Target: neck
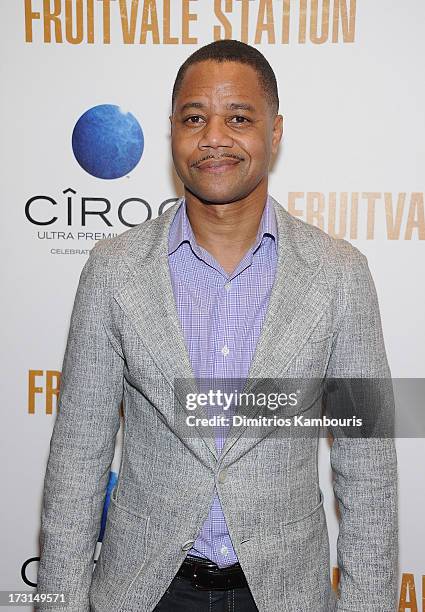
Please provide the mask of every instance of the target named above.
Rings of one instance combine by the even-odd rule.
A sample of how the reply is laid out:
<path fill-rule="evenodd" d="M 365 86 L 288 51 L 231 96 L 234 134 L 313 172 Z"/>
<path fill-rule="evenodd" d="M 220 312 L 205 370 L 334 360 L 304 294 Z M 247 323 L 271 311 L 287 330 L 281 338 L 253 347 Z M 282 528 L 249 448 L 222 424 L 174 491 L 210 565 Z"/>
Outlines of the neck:
<path fill-rule="evenodd" d="M 255 190 L 242 199 L 227 203 L 216 204 L 203 201 L 185 188 L 185 195 L 187 214 L 194 234 L 198 244 L 210 252 L 224 251 L 231 252 L 235 254 L 244 253 L 255 241 L 262 214 L 267 200 L 267 179 L 261 181 Z"/>

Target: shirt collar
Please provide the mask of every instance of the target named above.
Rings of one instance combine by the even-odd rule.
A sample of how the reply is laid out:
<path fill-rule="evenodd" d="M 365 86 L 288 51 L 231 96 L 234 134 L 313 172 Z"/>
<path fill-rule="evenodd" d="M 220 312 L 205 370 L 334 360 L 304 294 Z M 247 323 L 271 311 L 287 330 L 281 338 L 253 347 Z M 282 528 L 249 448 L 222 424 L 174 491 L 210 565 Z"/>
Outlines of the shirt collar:
<path fill-rule="evenodd" d="M 176 214 L 176 217 L 171 225 L 168 246 L 168 255 L 172 253 L 184 242 L 188 241 L 193 249 L 197 243 L 187 214 L 185 198 L 184 198 Z M 268 195 L 260 222 L 255 243 L 251 248 L 252 251 L 256 250 L 265 234 L 270 235 L 274 241 L 276 252 L 278 247 L 278 234 L 275 211 Z"/>

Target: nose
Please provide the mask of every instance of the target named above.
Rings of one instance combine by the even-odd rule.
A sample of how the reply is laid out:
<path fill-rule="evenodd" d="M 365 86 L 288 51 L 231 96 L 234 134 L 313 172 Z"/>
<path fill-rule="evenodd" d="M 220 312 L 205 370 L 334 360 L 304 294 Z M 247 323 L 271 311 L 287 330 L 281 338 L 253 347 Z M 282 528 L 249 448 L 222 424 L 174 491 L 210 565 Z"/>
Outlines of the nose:
<path fill-rule="evenodd" d="M 213 116 L 209 118 L 207 123 L 203 129 L 201 135 L 198 145 L 200 149 L 226 147 L 232 147 L 234 143 L 228 127 L 226 125 L 222 117 L 217 116 Z"/>

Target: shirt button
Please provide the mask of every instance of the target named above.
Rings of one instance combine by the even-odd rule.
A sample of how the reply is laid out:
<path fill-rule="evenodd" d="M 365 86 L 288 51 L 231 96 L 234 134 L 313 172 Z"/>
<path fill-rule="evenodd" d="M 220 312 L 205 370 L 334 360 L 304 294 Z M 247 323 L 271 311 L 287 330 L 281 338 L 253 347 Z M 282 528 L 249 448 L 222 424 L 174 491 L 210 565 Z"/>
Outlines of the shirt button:
<path fill-rule="evenodd" d="M 226 356 L 229 352 L 229 347 L 228 349 L 227 345 L 224 345 L 222 349 L 221 350 L 222 354 Z"/>
<path fill-rule="evenodd" d="M 228 548 L 224 545 L 223 545 L 220 550 L 221 554 L 223 555 L 227 555 L 228 553 Z"/>
<path fill-rule="evenodd" d="M 231 282 L 227 282 L 224 286 L 227 291 L 229 291 L 231 288 Z"/>

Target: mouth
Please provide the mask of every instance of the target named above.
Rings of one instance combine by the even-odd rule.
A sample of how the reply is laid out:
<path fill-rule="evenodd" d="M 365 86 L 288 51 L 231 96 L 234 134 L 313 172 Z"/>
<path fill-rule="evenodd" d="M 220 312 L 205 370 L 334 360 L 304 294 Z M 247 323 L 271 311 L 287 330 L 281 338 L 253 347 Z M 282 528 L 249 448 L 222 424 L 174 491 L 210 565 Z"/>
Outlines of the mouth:
<path fill-rule="evenodd" d="M 204 172 L 211 173 L 224 173 L 232 169 L 239 164 L 241 160 L 233 159 L 228 158 L 228 159 L 215 160 L 211 160 L 211 159 L 196 165 L 195 168 Z"/>

